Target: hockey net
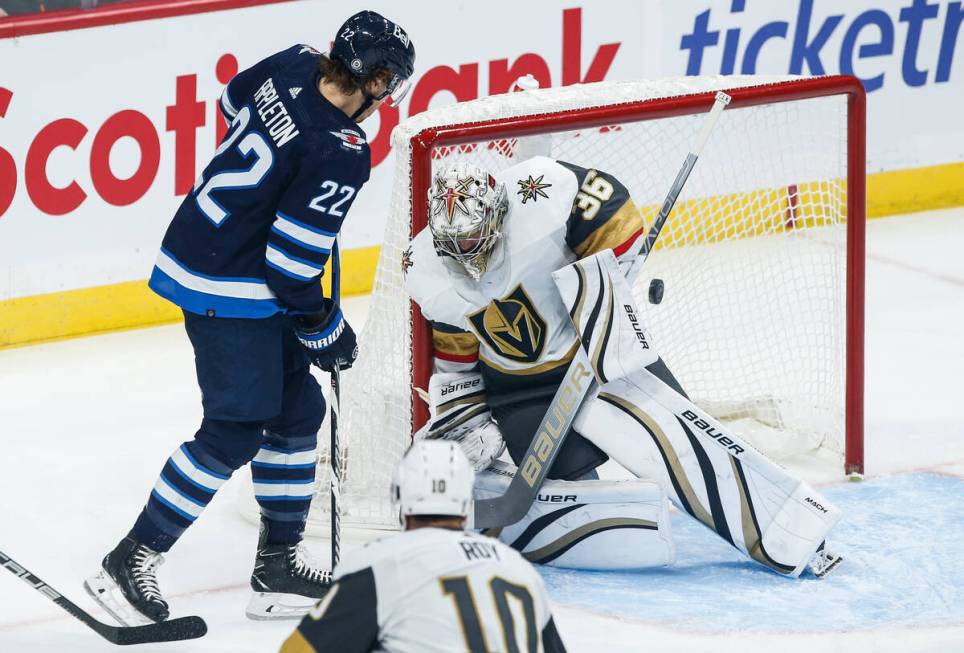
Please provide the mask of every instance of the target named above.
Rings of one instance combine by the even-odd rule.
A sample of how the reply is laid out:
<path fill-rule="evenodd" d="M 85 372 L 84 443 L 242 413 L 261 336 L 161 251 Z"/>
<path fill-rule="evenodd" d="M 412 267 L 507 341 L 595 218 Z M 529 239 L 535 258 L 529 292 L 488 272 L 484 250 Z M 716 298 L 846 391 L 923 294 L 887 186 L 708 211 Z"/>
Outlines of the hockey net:
<path fill-rule="evenodd" d="M 649 82 L 608 82 L 506 94 L 427 111 L 401 123 L 392 136 L 397 160 L 390 209 L 367 320 L 359 339 L 359 360 L 343 377 L 341 421 L 341 512 L 344 525 L 374 528 L 395 526 L 388 496 L 392 471 L 428 412 L 414 388 L 427 388 L 432 342 L 427 327 L 403 291 L 403 252 L 427 219 L 426 195 L 433 172 L 453 161 L 469 161 L 498 172 L 536 153 L 613 174 L 628 187 L 648 223 L 652 221 L 717 90 L 727 90 L 732 96 L 633 291 L 654 343 L 691 398 L 778 461 L 803 456 L 838 471 L 862 472 L 862 348 L 864 188 L 864 95 L 857 81 L 848 77 L 795 78 L 746 76 L 689 78 Z M 320 439 L 318 486 L 311 519 L 316 528 L 327 523 L 329 469 L 324 431 Z M 663 279 L 666 294 L 659 305 L 650 304 L 647 291 L 653 278 Z"/>

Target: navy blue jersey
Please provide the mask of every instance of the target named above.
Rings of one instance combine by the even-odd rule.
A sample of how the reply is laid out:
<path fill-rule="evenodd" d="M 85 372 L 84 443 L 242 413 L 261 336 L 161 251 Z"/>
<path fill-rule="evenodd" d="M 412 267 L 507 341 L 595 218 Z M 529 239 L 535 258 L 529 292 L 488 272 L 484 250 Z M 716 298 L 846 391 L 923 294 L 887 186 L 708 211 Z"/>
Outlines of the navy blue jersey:
<path fill-rule="evenodd" d="M 323 293 L 320 282 L 334 239 L 354 199 L 370 173 L 370 151 L 359 126 L 317 91 L 319 53 L 308 46 L 298 45 L 274 55 L 239 73 L 225 88 L 219 105 L 231 125 L 213 158 L 182 203 L 166 233 L 149 285 L 153 290 L 189 312 L 220 317 L 262 318 L 276 313 L 309 314 L 322 310 Z"/>

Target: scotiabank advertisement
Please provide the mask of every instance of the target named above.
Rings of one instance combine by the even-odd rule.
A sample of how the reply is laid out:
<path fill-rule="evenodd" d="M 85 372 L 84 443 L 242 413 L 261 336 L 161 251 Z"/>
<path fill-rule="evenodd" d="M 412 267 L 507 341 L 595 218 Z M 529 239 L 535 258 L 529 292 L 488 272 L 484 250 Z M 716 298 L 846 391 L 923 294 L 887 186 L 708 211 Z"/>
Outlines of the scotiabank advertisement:
<path fill-rule="evenodd" d="M 531 74 L 545 87 L 597 81 L 732 73 L 805 74 L 850 73 L 862 79 L 868 92 L 868 173 L 964 162 L 964 56 L 962 3 L 931 0 L 736 0 L 671 2 L 599 0 L 567 3 L 554 0 L 468 2 L 434 1 L 400 3 L 379 0 L 358 5 L 324 0 L 298 1 L 0 39 L 0 300 L 147 278 L 167 223 L 225 132 L 216 103 L 223 85 L 239 70 L 297 42 L 325 50 L 344 17 L 362 8 L 374 9 L 405 26 L 415 44 L 418 57 L 414 88 L 400 108 L 383 110 L 363 125 L 372 146 L 374 170 L 345 223 L 342 245 L 347 249 L 378 245 L 387 216 L 393 169 L 388 136 L 398 121 L 432 107 L 505 92 L 519 75 Z"/>

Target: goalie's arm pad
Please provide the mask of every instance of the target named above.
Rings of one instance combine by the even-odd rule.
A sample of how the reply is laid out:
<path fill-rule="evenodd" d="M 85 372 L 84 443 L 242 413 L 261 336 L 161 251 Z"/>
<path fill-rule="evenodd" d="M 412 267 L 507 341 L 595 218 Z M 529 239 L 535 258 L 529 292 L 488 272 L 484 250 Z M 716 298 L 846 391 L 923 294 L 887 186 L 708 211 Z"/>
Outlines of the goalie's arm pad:
<path fill-rule="evenodd" d="M 489 407 L 486 402 L 485 387 L 480 372 L 466 373 L 436 373 L 431 377 L 429 385 L 429 399 L 431 416 L 427 424 L 415 434 L 415 438 L 442 439 L 457 442 L 477 471 L 485 468 L 504 450 L 504 444 L 497 426 L 492 420 Z"/>
<path fill-rule="evenodd" d="M 452 373 L 473 371 L 477 367 L 479 350 L 479 341 L 474 334 L 444 323 L 432 321 L 433 354 L 434 358 L 434 372 Z"/>
<path fill-rule="evenodd" d="M 610 174 L 560 161 L 559 164 L 570 170 L 575 175 L 579 185 L 567 223 L 566 242 L 570 249 L 581 259 L 611 248 L 619 260 L 643 231 L 644 226 L 642 217 L 627 189 L 620 181 Z"/>

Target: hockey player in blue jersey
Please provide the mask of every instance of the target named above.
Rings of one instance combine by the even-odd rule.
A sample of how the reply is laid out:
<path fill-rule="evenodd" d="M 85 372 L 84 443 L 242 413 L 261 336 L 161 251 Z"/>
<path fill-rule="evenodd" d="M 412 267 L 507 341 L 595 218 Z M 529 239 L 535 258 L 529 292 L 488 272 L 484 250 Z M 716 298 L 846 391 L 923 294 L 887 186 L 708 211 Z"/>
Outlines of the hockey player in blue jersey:
<path fill-rule="evenodd" d="M 320 283 L 333 243 L 353 202 L 370 173 L 370 151 L 359 124 L 386 101 L 397 103 L 407 90 L 416 52 L 405 30 L 374 12 L 364 11 L 349 18 L 340 29 L 327 56 L 303 44 L 284 50 L 239 73 L 225 88 L 219 105 L 231 128 L 174 217 L 165 237 L 150 282 L 151 289 L 183 309 L 186 330 L 194 349 L 204 414 L 199 431 L 171 454 L 131 532 L 104 558 L 101 570 L 84 584 L 93 597 L 124 625 L 164 621 L 170 612 L 157 584 L 156 571 L 163 557 L 234 471 L 250 461 L 256 496 L 261 509 L 261 527 L 247 616 L 257 619 L 300 617 L 329 586 L 329 575 L 308 563 L 300 547 L 314 482 L 316 437 L 325 413 L 325 399 L 309 368 L 311 362 L 326 370 L 350 368 L 356 355 L 356 338 L 338 305 L 324 295 Z"/>

